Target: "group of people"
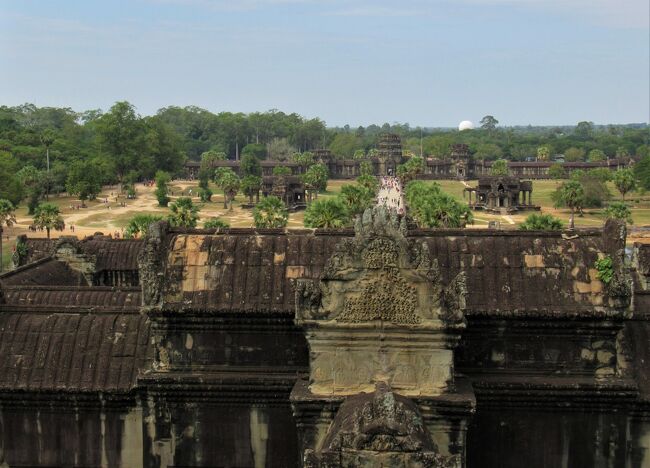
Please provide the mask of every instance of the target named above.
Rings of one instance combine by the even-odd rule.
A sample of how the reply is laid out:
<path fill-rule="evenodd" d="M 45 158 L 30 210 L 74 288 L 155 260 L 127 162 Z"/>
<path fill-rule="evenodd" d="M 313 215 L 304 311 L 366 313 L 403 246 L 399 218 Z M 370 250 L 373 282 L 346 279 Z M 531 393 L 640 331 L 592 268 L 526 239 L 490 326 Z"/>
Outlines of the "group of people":
<path fill-rule="evenodd" d="M 401 215 L 405 213 L 405 207 L 402 188 L 398 178 L 387 176 L 383 176 L 380 180 L 380 185 L 377 197 L 377 204 L 382 205 L 395 210 Z"/>

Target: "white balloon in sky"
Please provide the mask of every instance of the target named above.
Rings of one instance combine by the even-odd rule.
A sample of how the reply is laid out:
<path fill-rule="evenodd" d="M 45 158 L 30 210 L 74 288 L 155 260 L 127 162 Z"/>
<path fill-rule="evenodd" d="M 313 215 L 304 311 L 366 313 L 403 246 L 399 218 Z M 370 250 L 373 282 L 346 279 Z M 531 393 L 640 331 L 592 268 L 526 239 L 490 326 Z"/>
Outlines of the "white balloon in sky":
<path fill-rule="evenodd" d="M 474 124 L 471 121 L 467 120 L 463 120 L 458 126 L 458 130 L 461 131 L 466 130 L 470 130 L 474 128 Z"/>

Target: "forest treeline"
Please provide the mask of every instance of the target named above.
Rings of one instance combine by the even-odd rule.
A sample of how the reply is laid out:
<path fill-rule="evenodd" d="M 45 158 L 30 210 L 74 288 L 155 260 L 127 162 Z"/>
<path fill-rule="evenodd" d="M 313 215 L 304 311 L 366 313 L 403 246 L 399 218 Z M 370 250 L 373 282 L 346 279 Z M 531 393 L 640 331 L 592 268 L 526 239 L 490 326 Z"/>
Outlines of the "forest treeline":
<path fill-rule="evenodd" d="M 400 134 L 406 154 L 446 158 L 453 143 L 467 143 L 475 158 L 521 160 L 532 158 L 549 158 L 562 153 L 568 161 L 631 155 L 650 158 L 650 129 L 646 124 L 626 126 L 595 126 L 589 122 L 580 122 L 574 127 L 531 127 L 501 128 L 494 117 L 486 116 L 477 130 L 459 132 L 454 130 L 417 128 L 404 124 L 391 124 L 329 128 L 319 118 L 309 119 L 275 110 L 247 114 L 226 112 L 216 114 L 198 107 L 164 107 L 152 116 L 140 116 L 134 106 L 127 102 L 117 102 L 107 111 L 95 110 L 76 112 L 69 108 L 38 107 L 28 104 L 14 107 L 0 106 L 0 196 L 16 203 L 29 196 L 35 201 L 52 192 L 83 192 L 85 184 L 103 184 L 152 178 L 158 170 L 180 175 L 185 159 L 200 160 L 203 153 L 210 151 L 224 153 L 229 159 L 238 159 L 246 153 L 263 159 L 289 160 L 294 153 L 328 147 L 337 158 L 362 157 L 376 147 L 380 135 L 387 132 Z"/>

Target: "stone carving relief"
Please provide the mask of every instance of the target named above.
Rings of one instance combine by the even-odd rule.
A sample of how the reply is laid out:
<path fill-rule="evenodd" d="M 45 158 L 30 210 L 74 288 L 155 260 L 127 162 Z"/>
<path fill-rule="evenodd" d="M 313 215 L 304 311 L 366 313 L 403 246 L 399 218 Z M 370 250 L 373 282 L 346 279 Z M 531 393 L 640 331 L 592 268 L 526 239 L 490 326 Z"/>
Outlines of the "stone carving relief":
<path fill-rule="evenodd" d="M 376 207 L 357 219 L 354 238 L 342 240 L 327 263 L 319 281 L 299 279 L 296 283 L 296 323 L 305 329 L 311 352 L 310 391 L 317 395 L 350 395 L 363 391 L 372 391 L 376 382 L 385 382 L 404 395 L 438 395 L 453 386 L 453 348 L 456 344 L 459 330 L 463 328 L 466 289 L 464 274 L 459 274 L 446 288 L 442 283 L 437 261 L 432 259 L 426 242 L 407 237 L 406 221 L 384 207 Z"/>
<path fill-rule="evenodd" d="M 460 467 L 460 460 L 458 456 L 443 456 L 439 454 L 417 406 L 413 401 L 394 393 L 387 385 L 380 383 L 374 392 L 361 394 L 347 398 L 339 409 L 321 446 L 314 450 L 308 449 L 305 454 L 305 467 L 375 466 L 396 467 L 410 466 L 431 467 Z"/>
<path fill-rule="evenodd" d="M 447 288 L 442 287 L 437 260 L 431 260 L 427 243 L 406 239 L 406 219 L 399 220 L 396 214 L 380 206 L 364 213 L 355 226 L 355 238 L 342 240 L 328 261 L 320 281 L 300 279 L 296 283 L 296 308 L 298 320 L 309 320 L 334 319 L 339 322 L 361 323 L 377 320 L 394 324 L 418 324 L 425 320 L 442 320 L 446 322 L 462 322 L 466 291 L 464 272 L 459 274 Z"/>

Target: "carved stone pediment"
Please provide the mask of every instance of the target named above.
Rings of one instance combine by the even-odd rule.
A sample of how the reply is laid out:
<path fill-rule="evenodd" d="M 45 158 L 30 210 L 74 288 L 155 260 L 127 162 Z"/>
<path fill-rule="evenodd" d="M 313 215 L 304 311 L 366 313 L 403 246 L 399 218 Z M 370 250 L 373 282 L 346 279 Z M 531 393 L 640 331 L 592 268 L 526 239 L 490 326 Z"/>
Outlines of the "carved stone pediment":
<path fill-rule="evenodd" d="M 384 207 L 376 207 L 357 219 L 354 238 L 341 241 L 327 263 L 319 281 L 298 280 L 296 284 L 296 323 L 304 327 L 311 350 L 311 391 L 317 394 L 338 394 L 349 395 L 363 391 L 372 391 L 376 382 L 385 381 L 402 394 L 417 395 L 434 395 L 446 390 L 453 384 L 453 350 L 464 322 L 463 314 L 466 292 L 464 275 L 460 274 L 447 286 L 442 284 L 437 260 L 431 258 L 427 243 L 407 238 L 406 221 Z"/>
<path fill-rule="evenodd" d="M 395 393 L 385 384 L 379 383 L 375 391 L 349 397 L 341 405 L 320 447 L 307 450 L 305 454 L 305 467 L 377 466 L 396 467 L 412 466 L 431 467 L 457 467 L 461 464 L 458 456 L 443 456 L 439 453 L 425 424 L 417 405 L 411 400 Z"/>
<path fill-rule="evenodd" d="M 397 325 L 417 325 L 426 321 L 463 322 L 465 279 L 462 273 L 446 288 L 440 283 L 440 273 L 437 260 L 432 260 L 426 243 L 407 239 L 405 218 L 399 219 L 396 214 L 382 207 L 366 211 L 363 216 L 357 219 L 354 238 L 342 240 L 328 261 L 319 281 L 299 279 L 296 286 L 296 316 L 298 322 L 309 320 L 335 320 L 342 323 L 360 323 L 377 321 Z"/>

